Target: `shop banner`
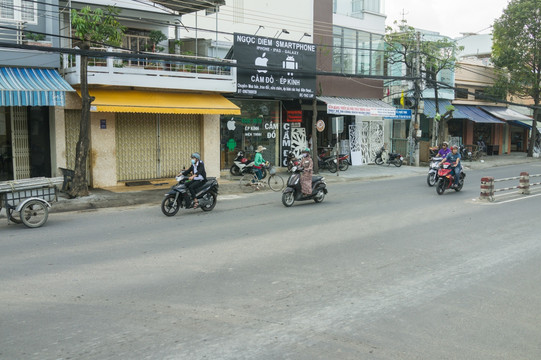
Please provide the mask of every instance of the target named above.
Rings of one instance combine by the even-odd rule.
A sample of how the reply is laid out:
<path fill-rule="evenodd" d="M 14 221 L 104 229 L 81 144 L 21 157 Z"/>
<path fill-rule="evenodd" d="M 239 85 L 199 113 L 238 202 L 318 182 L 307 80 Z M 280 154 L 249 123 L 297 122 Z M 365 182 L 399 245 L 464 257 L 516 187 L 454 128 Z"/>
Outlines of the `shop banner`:
<path fill-rule="evenodd" d="M 327 114 L 346 115 L 371 116 L 382 117 L 395 117 L 397 109 L 393 108 L 377 108 L 360 106 L 337 104 L 327 104 Z"/>
<path fill-rule="evenodd" d="M 316 45 L 307 43 L 235 33 L 234 38 L 234 58 L 237 63 L 237 93 L 243 95 L 271 97 L 275 98 L 312 99 L 315 93 L 316 83 Z"/>

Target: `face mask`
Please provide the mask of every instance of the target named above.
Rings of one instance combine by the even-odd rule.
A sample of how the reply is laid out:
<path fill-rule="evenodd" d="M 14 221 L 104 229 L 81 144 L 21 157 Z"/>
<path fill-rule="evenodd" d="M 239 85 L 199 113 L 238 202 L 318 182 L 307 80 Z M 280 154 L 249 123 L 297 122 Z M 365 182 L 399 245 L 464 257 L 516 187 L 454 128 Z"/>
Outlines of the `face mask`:
<path fill-rule="evenodd" d="M 195 159 L 191 159 L 191 163 L 194 164 L 195 164 Z"/>

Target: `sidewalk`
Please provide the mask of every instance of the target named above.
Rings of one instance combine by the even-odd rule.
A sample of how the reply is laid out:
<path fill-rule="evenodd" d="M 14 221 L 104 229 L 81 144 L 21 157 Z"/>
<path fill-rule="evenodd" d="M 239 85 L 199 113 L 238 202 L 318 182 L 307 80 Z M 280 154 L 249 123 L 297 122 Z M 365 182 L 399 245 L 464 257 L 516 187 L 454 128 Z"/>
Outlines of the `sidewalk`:
<path fill-rule="evenodd" d="M 100 189 L 91 189 L 89 197 L 70 199 L 60 192 L 58 201 L 52 204 L 51 212 L 77 211 L 101 208 L 149 204 L 160 204 L 165 193 L 176 183 L 174 179 L 162 179 L 153 181 L 151 185 L 131 186 L 120 185 L 115 187 Z M 347 171 L 333 174 L 323 170 L 320 174 L 325 177 L 328 184 L 349 181 L 362 181 L 406 177 L 420 175 L 426 175 L 428 170 L 427 166 L 416 167 L 404 165 L 398 168 L 394 166 L 379 165 L 350 166 Z M 495 156 L 488 156 L 479 161 L 471 162 L 467 161 L 463 164 L 465 168 L 475 170 L 508 165 L 533 162 L 541 162 L 540 158 L 528 158 L 525 153 L 515 153 Z M 219 184 L 219 195 L 240 193 L 238 181 L 239 177 L 232 176 L 227 172 L 223 172 L 218 180 Z M 286 180 L 289 175 L 283 169 L 279 174 Z"/>

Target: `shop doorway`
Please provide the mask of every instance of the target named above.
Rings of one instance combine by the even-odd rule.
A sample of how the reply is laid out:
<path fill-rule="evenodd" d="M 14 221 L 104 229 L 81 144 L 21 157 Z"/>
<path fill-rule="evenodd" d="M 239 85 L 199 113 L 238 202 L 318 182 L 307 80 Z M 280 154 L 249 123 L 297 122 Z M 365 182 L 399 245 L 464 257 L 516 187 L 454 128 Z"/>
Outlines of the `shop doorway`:
<path fill-rule="evenodd" d="M 51 177 L 50 137 L 49 122 L 49 107 L 2 107 L 0 113 L 0 181 L 13 180 L 35 177 Z"/>

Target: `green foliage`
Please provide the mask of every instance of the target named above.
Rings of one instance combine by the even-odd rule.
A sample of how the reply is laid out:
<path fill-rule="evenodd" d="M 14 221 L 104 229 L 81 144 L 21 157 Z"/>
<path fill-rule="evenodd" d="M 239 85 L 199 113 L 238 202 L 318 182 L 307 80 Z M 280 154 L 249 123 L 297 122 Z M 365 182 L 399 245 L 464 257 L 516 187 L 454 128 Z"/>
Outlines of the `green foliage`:
<path fill-rule="evenodd" d="M 532 97 L 537 105 L 539 103 L 541 72 L 541 2 L 537 0 L 512 0 L 504 11 L 502 16 L 494 22 L 493 38 L 492 59 L 496 67 L 502 70 L 499 81 L 499 86 L 520 97 Z"/>
<path fill-rule="evenodd" d="M 167 36 L 162 32 L 159 30 L 151 30 L 149 34 L 150 45 L 150 49 L 147 49 L 156 52 L 161 52 L 165 49 L 164 48 L 160 46 L 158 46 L 159 43 L 167 39 Z"/>
<path fill-rule="evenodd" d="M 45 35 L 43 34 L 39 34 L 32 32 L 26 32 L 25 30 L 24 34 L 24 38 L 25 40 L 36 41 L 40 41 L 45 40 Z"/>
<path fill-rule="evenodd" d="M 93 43 L 117 46 L 121 45 L 125 29 L 117 20 L 120 10 L 114 7 L 109 6 L 104 10 L 100 8 L 93 10 L 87 6 L 78 11 L 73 9 L 71 13 L 72 19 L 72 26 L 76 36 L 81 42 L 82 48 L 89 48 Z"/>
<path fill-rule="evenodd" d="M 407 75 L 414 74 L 415 60 L 417 53 L 416 45 L 417 41 L 417 37 L 416 30 L 404 20 L 400 22 L 394 21 L 395 28 L 387 27 L 385 36 L 386 48 L 386 60 L 388 64 L 406 64 Z M 454 70 L 457 59 L 456 54 L 463 49 L 456 44 L 456 42 L 446 38 L 438 38 L 434 40 L 428 40 L 421 37 L 420 44 L 420 62 L 421 72 L 425 74 L 425 79 L 431 79 L 435 80 L 438 73 L 443 70 Z"/>

